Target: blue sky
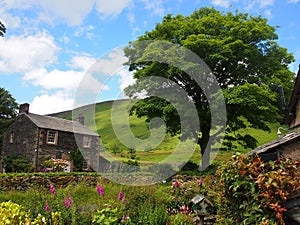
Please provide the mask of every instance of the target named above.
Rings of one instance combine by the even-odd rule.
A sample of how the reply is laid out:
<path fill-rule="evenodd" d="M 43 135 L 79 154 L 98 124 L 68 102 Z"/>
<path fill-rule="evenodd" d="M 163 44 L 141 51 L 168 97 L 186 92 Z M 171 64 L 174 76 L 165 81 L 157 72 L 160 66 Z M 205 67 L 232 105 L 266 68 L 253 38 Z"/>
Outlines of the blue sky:
<path fill-rule="evenodd" d="M 296 62 L 290 65 L 291 70 L 297 72 L 300 61 L 300 20 L 298 16 L 300 9 L 300 0 L 164 0 L 31 0 L 0 0 L 0 19 L 8 29 L 4 37 L 0 39 L 0 86 L 8 90 L 15 98 L 19 104 L 26 102 L 31 104 L 30 112 L 45 114 L 72 109 L 74 105 L 74 99 L 79 85 L 86 73 L 97 60 L 102 60 L 101 69 L 103 73 L 110 74 L 110 79 L 101 86 L 93 86 L 98 91 L 97 101 L 110 100 L 122 95 L 122 89 L 132 82 L 132 75 L 121 64 L 126 60 L 121 51 L 115 50 L 142 35 L 147 31 L 154 29 L 156 23 L 161 22 L 164 15 L 169 13 L 174 14 L 190 15 L 195 9 L 206 6 L 212 6 L 221 11 L 239 11 L 268 18 L 270 25 L 278 26 L 279 44 L 295 55 Z M 111 68 L 118 68 L 118 72 L 111 71 Z"/>

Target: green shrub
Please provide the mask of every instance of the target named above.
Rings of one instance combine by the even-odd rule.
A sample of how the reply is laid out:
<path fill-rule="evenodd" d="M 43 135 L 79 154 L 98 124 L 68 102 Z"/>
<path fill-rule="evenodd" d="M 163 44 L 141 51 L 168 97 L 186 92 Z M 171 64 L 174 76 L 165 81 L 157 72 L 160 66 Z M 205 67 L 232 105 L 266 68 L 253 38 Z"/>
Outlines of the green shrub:
<path fill-rule="evenodd" d="M 3 162 L 3 167 L 4 165 L 5 170 L 7 173 L 14 172 L 22 173 L 23 172 L 32 172 L 34 168 L 34 167 L 30 161 L 25 157 L 22 157 L 10 156 L 6 158 L 5 158 Z"/>
<path fill-rule="evenodd" d="M 300 186 L 300 175 L 295 162 L 289 159 L 283 158 L 276 161 L 263 162 L 257 155 L 248 156 L 236 155 L 231 160 L 221 165 L 217 173 L 218 177 L 217 192 L 217 201 L 219 206 L 218 211 L 218 224 L 259 224 L 263 225 L 274 224 L 284 224 L 283 218 L 283 214 L 286 210 L 282 204 L 293 191 Z"/>
<path fill-rule="evenodd" d="M 28 223 L 30 222 L 29 213 L 24 211 L 22 207 L 19 205 L 10 201 L 6 202 L 1 202 L 0 205 L 0 224 L 23 224 Z"/>
<path fill-rule="evenodd" d="M 0 224 L 8 224 L 17 225 L 21 224 L 32 225 L 47 225 L 45 224 L 58 225 L 59 223 L 60 214 L 59 212 L 51 213 L 50 218 L 49 220 L 40 214 L 38 214 L 36 218 L 32 219 L 30 217 L 30 211 L 26 212 L 22 206 L 18 204 L 17 204 L 10 201 L 6 202 L 1 202 L 0 205 Z"/>

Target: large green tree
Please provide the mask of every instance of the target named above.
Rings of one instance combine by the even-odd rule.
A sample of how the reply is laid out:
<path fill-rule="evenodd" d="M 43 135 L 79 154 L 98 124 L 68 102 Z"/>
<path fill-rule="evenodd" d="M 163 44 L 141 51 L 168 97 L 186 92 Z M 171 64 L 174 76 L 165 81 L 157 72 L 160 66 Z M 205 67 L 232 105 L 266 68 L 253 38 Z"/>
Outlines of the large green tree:
<path fill-rule="evenodd" d="M 9 126 L 13 121 L 17 114 L 18 104 L 17 104 L 15 99 L 8 91 L 3 88 L 0 88 L 0 154 L 2 150 L 2 140 L 3 134 L 7 129 Z"/>
<path fill-rule="evenodd" d="M 276 27 L 269 25 L 267 20 L 259 16 L 251 16 L 247 14 L 236 12 L 223 13 L 213 8 L 200 8 L 188 16 L 176 15 L 178 16 L 166 15 L 161 23 L 157 24 L 154 30 L 147 32 L 125 48 L 125 54 L 128 58 L 129 71 L 134 71 L 134 77 L 137 81 L 135 85 L 129 86 L 125 90 L 129 96 L 133 96 L 142 90 L 146 83 L 138 81 L 145 77 L 157 76 L 165 78 L 175 83 L 183 89 L 189 96 L 188 100 L 194 103 L 200 120 L 199 128 L 195 130 L 201 150 L 202 155 L 211 150 L 211 145 L 217 141 L 218 136 L 224 128 L 212 127 L 211 110 L 208 99 L 203 90 L 186 72 L 162 62 L 144 60 L 150 54 L 159 56 L 175 51 L 170 48 L 158 49 L 153 46 L 153 42 L 145 42 L 152 40 L 166 41 L 189 49 L 200 57 L 206 63 L 217 80 L 219 86 L 223 91 L 227 112 L 227 123 L 225 141 L 225 145 L 230 146 L 233 140 L 238 140 L 247 147 L 252 147 L 256 146 L 256 140 L 248 135 L 232 135 L 232 133 L 248 125 L 259 129 L 270 130 L 266 122 L 276 120 L 281 116 L 277 92 L 277 86 L 282 85 L 288 98 L 293 85 L 293 73 L 288 69 L 288 65 L 294 60 L 293 56 L 277 43 Z M 159 116 L 165 119 L 168 131 L 175 135 L 180 132 L 180 119 L 174 108 L 170 107 L 170 103 L 160 98 L 150 96 L 140 101 L 132 108 L 132 112 L 140 116 L 147 116 L 148 119 Z M 169 88 L 167 81 L 161 88 Z M 207 167 L 207 162 L 202 161 L 203 165 Z M 202 76 L 200 72 L 197 76 Z"/>

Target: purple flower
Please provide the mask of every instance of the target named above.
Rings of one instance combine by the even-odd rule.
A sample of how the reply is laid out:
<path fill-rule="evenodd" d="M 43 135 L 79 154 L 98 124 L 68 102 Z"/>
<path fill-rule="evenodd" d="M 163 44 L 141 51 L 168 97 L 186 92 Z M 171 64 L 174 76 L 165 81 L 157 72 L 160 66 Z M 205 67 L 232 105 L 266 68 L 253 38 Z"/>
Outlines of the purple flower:
<path fill-rule="evenodd" d="M 51 211 L 50 210 L 48 203 L 46 202 L 45 210 L 47 211 Z"/>
<path fill-rule="evenodd" d="M 123 192 L 121 190 L 118 195 L 118 199 L 121 201 L 123 198 Z"/>
<path fill-rule="evenodd" d="M 51 183 L 50 186 L 50 192 L 54 195 L 56 195 L 56 192 L 54 187 Z"/>
<path fill-rule="evenodd" d="M 123 198 L 121 202 L 123 204 L 127 203 L 126 202 L 125 198 Z"/>
<path fill-rule="evenodd" d="M 96 188 L 97 193 L 101 195 L 102 196 L 104 196 L 104 188 L 100 185 L 99 184 Z"/>
<path fill-rule="evenodd" d="M 174 186 L 177 187 L 179 186 L 179 182 L 177 180 L 174 182 Z"/>
<path fill-rule="evenodd" d="M 203 182 L 201 178 L 200 177 L 199 184 L 201 187 L 203 183 Z"/>

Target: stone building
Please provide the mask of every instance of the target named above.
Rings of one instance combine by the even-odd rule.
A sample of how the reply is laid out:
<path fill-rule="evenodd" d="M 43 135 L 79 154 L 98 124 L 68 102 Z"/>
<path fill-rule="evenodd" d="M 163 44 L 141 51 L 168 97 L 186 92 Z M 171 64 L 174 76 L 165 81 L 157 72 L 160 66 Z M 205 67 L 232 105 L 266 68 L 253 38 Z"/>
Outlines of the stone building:
<path fill-rule="evenodd" d="M 299 68 L 290 100 L 288 106 L 284 109 L 286 113 L 286 120 L 289 124 L 288 133 L 284 135 L 281 134 L 280 128 L 278 128 L 278 133 L 279 137 L 273 141 L 265 144 L 253 150 L 248 154 L 258 154 L 264 161 L 275 160 L 282 156 L 296 160 L 300 160 L 300 65 Z M 286 202 L 283 203 L 287 210 L 286 215 L 286 224 L 293 225 L 300 225 L 300 189 L 293 192 L 289 197 Z"/>
<path fill-rule="evenodd" d="M 54 117 L 35 114 L 29 112 L 29 104 L 25 103 L 20 106 L 19 114 L 15 120 L 4 134 L 3 137 L 1 161 L 8 157 L 26 157 L 34 166 L 37 171 L 41 168 L 41 163 L 46 159 L 52 158 L 59 159 L 63 159 L 68 161 L 70 166 L 65 170 L 72 171 L 74 167 L 71 155 L 73 151 L 80 149 L 85 159 L 84 165 L 84 169 L 88 171 L 93 170 L 98 171 L 99 167 L 100 155 L 99 156 L 100 140 L 98 134 L 84 126 L 84 115 L 78 115 L 78 121 L 72 121 Z M 5 172 L 3 167 L 0 169 Z M 1 168 L 3 166 L 1 162 Z"/>

